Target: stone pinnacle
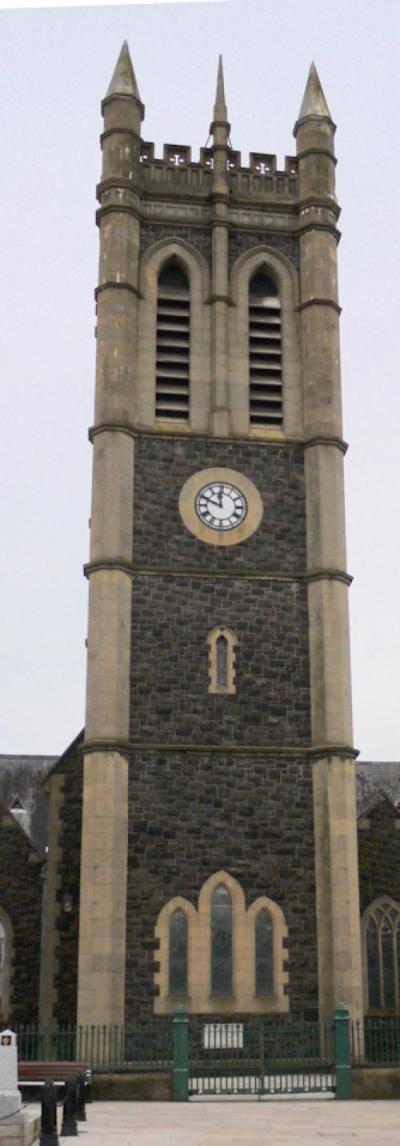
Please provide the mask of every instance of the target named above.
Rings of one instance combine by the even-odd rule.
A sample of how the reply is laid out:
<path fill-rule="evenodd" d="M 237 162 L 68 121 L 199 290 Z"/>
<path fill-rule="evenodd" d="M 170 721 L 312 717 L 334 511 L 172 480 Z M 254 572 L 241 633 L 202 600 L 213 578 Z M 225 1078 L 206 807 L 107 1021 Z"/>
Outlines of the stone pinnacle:
<path fill-rule="evenodd" d="M 107 98 L 120 95 L 131 96 L 140 101 L 140 96 L 127 42 L 126 39 L 123 43 L 117 63 L 105 97 Z"/>
<path fill-rule="evenodd" d="M 300 121 L 308 117 L 314 116 L 332 118 L 330 112 L 316 68 L 314 63 L 312 63 L 309 72 L 308 78 L 298 119 Z"/>

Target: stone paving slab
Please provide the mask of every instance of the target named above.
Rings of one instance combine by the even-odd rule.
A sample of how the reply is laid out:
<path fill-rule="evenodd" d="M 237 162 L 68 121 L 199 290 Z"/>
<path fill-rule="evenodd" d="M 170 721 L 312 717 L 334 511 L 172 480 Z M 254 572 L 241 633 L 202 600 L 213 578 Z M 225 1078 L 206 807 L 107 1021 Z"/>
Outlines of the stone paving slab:
<path fill-rule="evenodd" d="M 87 1107 L 88 1122 L 79 1124 L 79 1138 L 82 1146 L 356 1146 L 357 1141 L 367 1146 L 400 1146 L 400 1102 L 391 1101 L 371 1102 L 337 1102 L 333 1100 L 312 1100 L 301 1097 L 297 1099 L 229 1102 L 163 1103 L 142 1103 L 97 1102 Z"/>

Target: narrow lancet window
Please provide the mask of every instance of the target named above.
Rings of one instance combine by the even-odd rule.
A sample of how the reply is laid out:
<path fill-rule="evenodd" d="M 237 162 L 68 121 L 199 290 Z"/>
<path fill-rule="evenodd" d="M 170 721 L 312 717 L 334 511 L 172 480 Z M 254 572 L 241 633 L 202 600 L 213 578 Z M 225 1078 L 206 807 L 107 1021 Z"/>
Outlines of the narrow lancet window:
<path fill-rule="evenodd" d="M 224 626 L 215 629 L 208 635 L 207 642 L 209 646 L 209 692 L 223 694 L 234 694 L 236 690 L 236 651 L 238 640 L 234 632 Z"/>
<path fill-rule="evenodd" d="M 233 971 L 232 946 L 233 937 L 232 930 L 232 902 L 230 893 L 224 885 L 220 884 L 213 892 L 211 902 L 211 991 L 213 995 L 227 996 L 232 994 L 232 975 Z"/>
<path fill-rule="evenodd" d="M 169 927 L 169 994 L 176 996 L 187 996 L 188 990 L 188 922 L 185 914 L 181 909 L 177 909 L 171 917 Z"/>
<path fill-rule="evenodd" d="M 228 644 L 225 636 L 221 635 L 217 638 L 216 645 L 216 675 L 218 688 L 226 690 L 228 681 Z"/>
<path fill-rule="evenodd" d="M 189 416 L 190 333 L 190 292 L 188 278 L 178 261 L 172 258 L 161 270 L 158 281 L 156 352 L 156 417 L 187 421 Z"/>
<path fill-rule="evenodd" d="M 281 332 L 281 306 L 277 288 L 271 277 L 260 271 L 254 275 L 249 284 L 249 369 L 250 391 L 250 424 L 268 427 L 281 427 L 283 419 L 282 398 L 282 355 Z"/>
<path fill-rule="evenodd" d="M 273 957 L 273 921 L 270 912 L 264 908 L 258 913 L 255 923 L 255 963 L 256 995 L 272 995 L 274 990 Z"/>

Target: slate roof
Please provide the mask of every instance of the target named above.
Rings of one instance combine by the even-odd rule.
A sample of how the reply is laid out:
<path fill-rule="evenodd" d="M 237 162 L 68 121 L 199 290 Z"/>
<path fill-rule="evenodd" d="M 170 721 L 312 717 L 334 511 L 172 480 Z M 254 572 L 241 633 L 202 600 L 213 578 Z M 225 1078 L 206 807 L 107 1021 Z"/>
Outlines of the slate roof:
<path fill-rule="evenodd" d="M 21 755 L 6 755 L 0 754 L 0 799 L 9 808 L 17 798 L 24 811 L 17 811 L 13 813 L 15 819 L 26 832 L 39 852 L 44 853 L 47 840 L 47 807 L 46 798 L 41 785 L 44 777 L 57 760 L 57 756 Z"/>
<path fill-rule="evenodd" d="M 356 763 L 357 811 L 359 816 L 366 812 L 383 793 L 396 805 L 400 803 L 400 762 L 385 762 L 364 761 Z"/>

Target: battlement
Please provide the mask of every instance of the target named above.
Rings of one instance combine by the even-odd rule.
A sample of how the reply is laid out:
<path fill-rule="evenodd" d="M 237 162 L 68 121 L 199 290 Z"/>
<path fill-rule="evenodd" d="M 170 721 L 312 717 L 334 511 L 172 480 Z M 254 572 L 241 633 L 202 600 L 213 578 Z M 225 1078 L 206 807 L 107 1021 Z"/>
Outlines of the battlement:
<path fill-rule="evenodd" d="M 164 145 L 162 158 L 155 156 L 155 143 L 142 141 L 140 159 L 145 186 L 151 184 L 170 186 L 177 190 L 181 187 L 205 193 L 212 189 L 213 149 L 205 147 L 200 150 L 199 160 L 192 162 L 192 150 L 189 146 L 169 143 Z M 229 148 L 227 164 L 228 180 L 233 195 L 239 197 L 248 197 L 281 196 L 294 198 L 297 193 L 297 159 L 293 157 L 285 157 L 284 171 L 277 168 L 277 156 L 266 153 L 249 153 L 249 166 L 243 166 L 241 152 Z"/>

